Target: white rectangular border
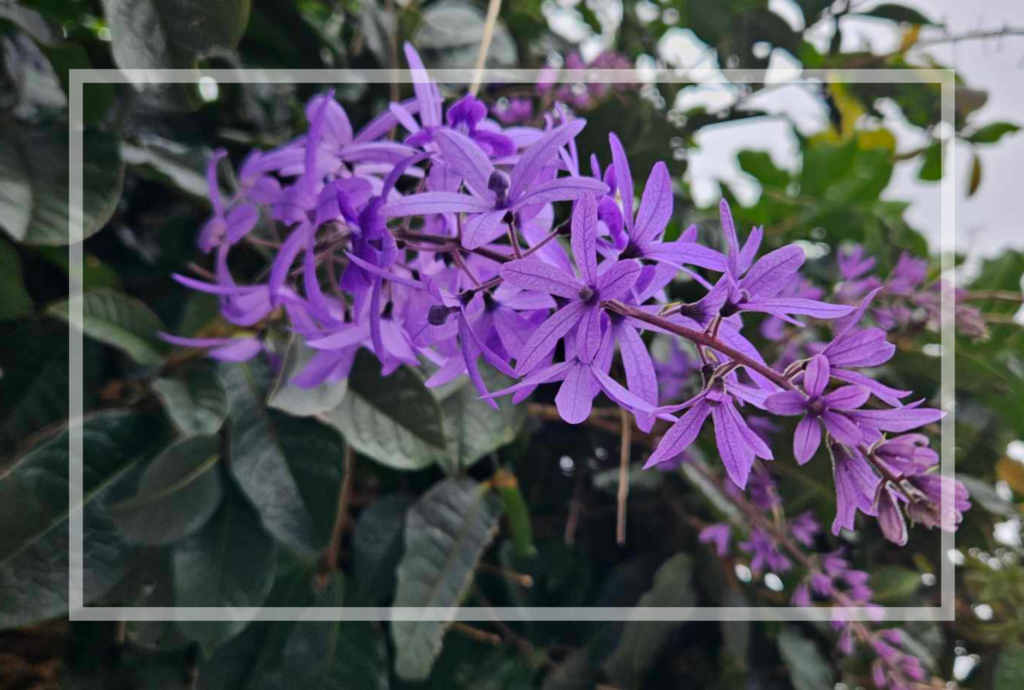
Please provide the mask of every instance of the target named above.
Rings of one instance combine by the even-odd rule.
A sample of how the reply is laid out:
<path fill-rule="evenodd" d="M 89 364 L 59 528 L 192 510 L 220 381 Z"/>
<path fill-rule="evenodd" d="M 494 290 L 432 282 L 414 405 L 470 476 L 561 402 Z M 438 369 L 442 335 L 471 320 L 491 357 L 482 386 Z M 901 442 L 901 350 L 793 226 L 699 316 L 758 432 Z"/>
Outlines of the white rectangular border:
<path fill-rule="evenodd" d="M 242 620 L 287 621 L 389 620 L 490 621 L 496 616 L 505 621 L 878 621 L 878 613 L 859 607 L 532 607 L 434 607 L 412 608 L 376 607 L 85 607 L 84 602 L 84 528 L 81 507 L 83 500 L 83 442 L 81 425 L 69 426 L 69 618 L 73 621 L 225 621 Z M 412 83 L 409 71 L 386 69 L 334 69 L 88 70 L 74 69 L 70 71 L 69 110 L 69 239 L 69 265 L 70 323 L 82 323 L 82 300 L 72 299 L 82 293 L 83 259 L 83 86 L 90 83 L 135 84 L 197 83 L 205 75 L 221 83 L 302 83 L 331 84 Z M 955 197 L 953 128 L 955 101 L 955 69 L 916 68 L 912 69 L 858 69 L 773 71 L 773 84 L 785 75 L 791 83 L 822 82 L 905 84 L 940 84 L 940 133 L 944 151 L 940 215 L 941 312 L 940 405 L 947 413 L 940 426 L 940 473 L 953 477 L 955 441 Z M 556 83 L 719 84 L 765 83 L 766 71 L 698 68 L 685 70 L 560 70 Z M 883 621 L 955 621 L 955 579 L 951 555 L 955 545 L 954 533 L 940 533 L 940 607 L 886 607 Z M 69 325 L 69 419 L 83 418 L 83 331 Z M 523 69 L 485 69 L 481 83 L 537 83 L 540 71 Z M 431 69 L 431 76 L 440 83 L 470 84 L 476 75 L 474 69 Z M 940 503 L 947 506 L 954 500 L 951 483 L 945 483 Z"/>

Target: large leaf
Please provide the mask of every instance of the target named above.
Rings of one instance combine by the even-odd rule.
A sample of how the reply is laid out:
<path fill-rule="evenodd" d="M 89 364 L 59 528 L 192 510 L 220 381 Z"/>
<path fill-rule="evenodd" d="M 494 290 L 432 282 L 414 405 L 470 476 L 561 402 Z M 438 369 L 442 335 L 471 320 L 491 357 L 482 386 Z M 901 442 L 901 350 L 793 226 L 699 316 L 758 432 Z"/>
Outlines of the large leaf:
<path fill-rule="evenodd" d="M 223 502 L 215 517 L 198 533 L 175 546 L 173 560 L 176 605 L 186 607 L 226 607 L 232 609 L 261 606 L 269 594 L 274 583 L 276 547 L 271 537 L 262 528 L 258 514 L 250 507 L 238 491 L 227 485 Z M 179 627 L 185 635 L 198 642 L 209 655 L 216 646 L 242 632 L 249 620 L 241 610 L 218 621 L 179 621 Z"/>
<path fill-rule="evenodd" d="M 197 59 L 217 51 L 233 49 L 241 38 L 248 20 L 250 0 L 219 0 L 215 2 L 200 0 L 103 0 L 103 6 L 111 36 L 113 57 L 118 66 L 125 69 L 192 68 Z M 144 82 L 146 77 L 137 74 L 130 77 L 133 81 Z"/>
<path fill-rule="evenodd" d="M 472 581 L 475 568 L 483 552 L 496 533 L 502 505 L 488 488 L 468 478 L 451 478 L 439 482 L 416 503 L 406 516 L 405 531 L 405 551 L 397 571 L 397 588 L 394 607 L 457 607 L 464 597 Z M 428 677 L 433 663 L 441 649 L 447 623 L 442 621 L 416 620 L 394 620 L 390 627 L 396 651 L 395 669 L 400 678 L 420 681 Z"/>
<path fill-rule="evenodd" d="M 265 396 L 271 380 L 270 368 L 259 359 L 246 363 L 221 365 L 220 376 L 228 396 L 230 420 L 230 469 L 242 490 L 259 513 L 265 527 L 277 540 L 303 558 L 313 558 L 327 542 L 333 513 L 330 508 L 340 485 L 343 447 L 335 432 L 314 422 L 276 414 L 266 409 Z M 308 505 L 307 498 L 315 499 Z"/>
<path fill-rule="evenodd" d="M 64 163 L 70 159 L 67 126 L 29 127 L 6 122 L 0 129 L 0 225 L 14 240 L 33 244 L 64 245 L 69 244 L 69 169 Z M 84 136 L 83 191 L 81 218 L 84 237 L 89 237 L 100 229 L 112 215 L 120 196 L 124 170 L 115 137 L 105 133 L 87 131 Z"/>
<path fill-rule="evenodd" d="M 612 678 L 623 687 L 639 687 L 668 641 L 672 633 L 681 624 L 674 621 L 648 621 L 634 620 L 626 623 L 619 645 L 603 665 Z M 695 593 L 692 586 L 693 561 L 687 554 L 677 554 L 664 563 L 655 574 L 652 588 L 639 599 L 637 607 L 687 607 L 695 604 Z"/>
<path fill-rule="evenodd" d="M 444 416 L 449 452 L 446 468 L 452 473 L 456 473 L 472 465 L 482 457 L 512 442 L 524 424 L 527 415 L 524 406 L 512 404 L 509 398 L 503 398 L 499 401 L 499 409 L 495 410 L 481 401 L 475 388 L 466 380 L 462 380 L 459 385 L 440 396 Z M 507 387 L 512 382 L 488 366 L 482 373 L 491 391 Z"/>
<path fill-rule="evenodd" d="M 68 611 L 69 540 L 69 432 L 64 430 L 9 467 L 0 478 L 0 585 L 0 628 L 15 627 L 54 617 Z M 121 579 L 135 555 L 134 550 L 121 539 L 107 511 L 104 499 L 116 481 L 127 474 L 167 433 L 159 421 L 151 416 L 114 410 L 93 416 L 82 423 L 83 506 L 74 507 L 81 511 L 84 534 L 84 596 L 86 604 L 104 595 Z"/>
<path fill-rule="evenodd" d="M 269 670 L 260 674 L 251 690 L 269 690 L 286 687 L 305 688 L 330 688 L 334 690 L 383 690 L 388 688 L 387 651 L 384 637 L 378 624 L 362 621 L 300 621 L 292 628 L 279 659 Z M 341 607 L 344 603 L 343 577 L 335 573 L 322 594 L 318 595 L 310 607 Z"/>
<path fill-rule="evenodd" d="M 301 337 L 293 336 L 288 343 L 280 370 L 268 397 L 268 406 L 296 416 L 315 416 L 333 410 L 341 403 L 347 391 L 348 381 L 327 382 L 312 388 L 304 388 L 289 384 L 290 380 L 305 368 L 316 351 L 305 345 Z"/>
<path fill-rule="evenodd" d="M 31 317 L 34 311 L 33 301 L 24 287 L 21 261 L 16 249 L 5 240 L 0 239 L 0 321 Z"/>
<path fill-rule="evenodd" d="M 352 545 L 354 578 L 361 591 L 375 603 L 387 598 L 395 590 L 395 570 L 403 550 L 403 533 L 406 514 L 415 498 L 408 494 L 395 494 L 378 499 L 361 512 L 355 526 Z"/>
<path fill-rule="evenodd" d="M 817 690 L 834 687 L 834 680 L 832 669 L 814 642 L 805 636 L 796 625 L 786 625 L 778 635 L 778 645 L 780 654 L 790 671 L 790 679 L 795 690 Z"/>
<path fill-rule="evenodd" d="M 156 334 L 164 328 L 158 317 L 141 301 L 111 289 L 102 288 L 89 291 L 73 299 L 76 303 L 80 303 L 82 318 L 80 322 L 72 316 L 72 300 L 68 300 L 49 306 L 47 312 L 77 327 L 88 336 L 126 353 L 141 365 L 161 365 L 164 359 L 160 352 L 162 346 Z"/>
<path fill-rule="evenodd" d="M 401 470 L 419 470 L 447 456 L 446 432 L 440 403 L 425 386 L 423 377 L 411 368 L 402 366 L 386 378 L 381 377 L 379 364 L 370 352 L 361 351 L 357 356 L 350 375 L 347 395 L 336 408 L 320 415 L 322 420 L 340 430 L 345 439 L 359 452 L 387 466 Z"/>
<path fill-rule="evenodd" d="M 196 532 L 206 524 L 216 511 L 220 503 L 223 491 L 219 468 L 219 438 L 212 436 L 192 436 L 174 443 L 151 462 L 142 474 L 133 497 L 110 505 L 110 513 L 123 534 L 133 541 L 154 545 L 162 545 L 175 542 Z"/>
<path fill-rule="evenodd" d="M 152 387 L 154 392 L 160 399 L 169 417 L 183 435 L 215 434 L 219 431 L 227 416 L 227 398 L 223 387 L 213 367 L 204 363 L 189 369 L 178 379 L 160 378 L 153 382 Z"/>

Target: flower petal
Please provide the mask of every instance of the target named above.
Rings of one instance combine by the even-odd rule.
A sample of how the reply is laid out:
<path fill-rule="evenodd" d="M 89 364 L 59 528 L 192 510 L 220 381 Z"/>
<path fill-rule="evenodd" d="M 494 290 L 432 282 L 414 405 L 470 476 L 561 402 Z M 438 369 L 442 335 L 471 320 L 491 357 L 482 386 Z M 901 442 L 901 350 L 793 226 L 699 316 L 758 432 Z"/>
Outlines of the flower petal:
<path fill-rule="evenodd" d="M 596 251 L 598 219 L 597 215 L 598 205 L 594 196 L 587 194 L 576 202 L 571 221 L 571 243 L 573 255 L 583 281 L 589 285 L 596 285 L 598 280 Z"/>
<path fill-rule="evenodd" d="M 580 362 L 576 362 L 569 370 L 556 396 L 555 401 L 559 414 L 563 420 L 570 424 L 579 424 L 586 420 L 591 413 L 593 401 L 592 380 L 589 367 Z"/>
<path fill-rule="evenodd" d="M 505 263 L 500 270 L 501 277 L 513 285 L 522 289 L 538 291 L 577 300 L 579 299 L 579 292 L 586 286 L 573 276 L 551 265 L 532 259 L 522 259 Z"/>
<path fill-rule="evenodd" d="M 767 298 L 772 297 L 789 285 L 793 278 L 805 261 L 805 255 L 803 249 L 797 245 L 788 245 L 763 256 L 752 267 L 740 282 L 739 287 L 749 293 L 751 302 L 758 298 Z"/>
<path fill-rule="evenodd" d="M 794 455 L 799 465 L 803 465 L 811 459 L 819 448 L 821 440 L 821 431 L 819 422 L 814 418 L 804 416 L 797 425 L 794 435 Z"/>
<path fill-rule="evenodd" d="M 806 399 L 800 393 L 793 391 L 785 391 L 770 395 L 765 401 L 765 406 L 769 411 L 779 415 L 790 416 L 804 414 L 806 410 Z"/>
<path fill-rule="evenodd" d="M 815 397 L 820 396 L 828 386 L 830 378 L 830 367 L 828 359 L 821 355 L 815 355 L 808 363 L 804 372 L 803 379 L 803 386 L 808 395 Z"/>
<path fill-rule="evenodd" d="M 552 130 L 525 150 L 521 155 L 519 161 L 511 172 L 510 179 L 509 199 L 516 202 L 533 181 L 556 155 L 559 148 L 575 137 L 585 126 L 585 119 L 576 119 Z"/>
<path fill-rule="evenodd" d="M 857 410 L 849 412 L 848 416 L 858 423 L 881 431 L 902 432 L 935 422 L 945 416 L 944 412 L 936 409 L 920 408 L 912 408 L 908 406 L 884 410 Z"/>
<path fill-rule="evenodd" d="M 576 301 L 557 311 L 538 327 L 527 341 L 522 350 L 522 359 L 517 360 L 515 372 L 518 377 L 530 371 L 549 353 L 554 349 L 560 339 L 576 326 L 588 306 L 582 302 Z"/>
<path fill-rule="evenodd" d="M 460 175 L 477 195 L 483 198 L 491 198 L 493 194 L 488 187 L 491 174 L 494 172 L 494 167 L 488 157 L 473 140 L 457 131 L 443 128 L 439 128 L 433 132 L 433 138 L 441 152 L 444 162 Z"/>
<path fill-rule="evenodd" d="M 605 300 L 616 299 L 626 294 L 633 286 L 641 273 L 641 267 L 638 262 L 631 260 L 623 260 L 614 263 L 601 273 L 597 283 L 598 291 L 601 299 Z"/>
<path fill-rule="evenodd" d="M 862 386 L 849 385 L 840 387 L 824 396 L 823 400 L 829 409 L 842 410 L 853 410 L 861 407 L 870 397 L 872 391 Z"/>
<path fill-rule="evenodd" d="M 501 222 L 507 213 L 501 210 L 476 215 L 470 218 L 463 229 L 462 244 L 466 249 L 472 250 L 490 243 L 507 231 Z"/>
<path fill-rule="evenodd" d="M 425 192 L 400 198 L 383 206 L 381 210 L 382 215 L 387 218 L 462 212 L 473 213 L 482 213 L 494 210 L 494 204 L 484 199 L 465 194 L 450 192 Z"/>
<path fill-rule="evenodd" d="M 653 167 L 646 183 L 631 235 L 631 239 L 636 245 L 643 246 L 656 240 L 664 230 L 672 215 L 674 202 L 671 181 L 667 167 L 663 162 L 659 161 Z"/>
<path fill-rule="evenodd" d="M 594 359 L 601 344 L 601 322 L 603 313 L 599 305 L 595 303 L 587 306 L 576 332 L 577 356 L 583 362 L 588 364 Z"/>
<path fill-rule="evenodd" d="M 657 448 L 644 465 L 645 470 L 657 464 L 671 459 L 690 446 L 697 437 L 704 423 L 711 411 L 711 406 L 702 398 L 691 407 L 668 431 L 661 440 Z"/>
<path fill-rule="evenodd" d="M 862 442 L 863 438 L 863 433 L 858 426 L 845 415 L 841 413 L 826 410 L 821 417 L 823 423 L 830 434 L 837 440 L 845 445 L 852 446 L 856 446 Z"/>
<path fill-rule="evenodd" d="M 562 177 L 541 184 L 524 193 L 513 205 L 514 210 L 565 200 L 576 200 L 588 195 L 603 195 L 608 191 L 608 187 L 600 181 L 585 177 Z"/>
<path fill-rule="evenodd" d="M 739 427 L 734 417 L 727 408 L 732 405 L 731 400 L 726 400 L 712 408 L 712 414 L 715 430 L 716 444 L 724 466 L 728 475 L 735 485 L 741 489 L 745 488 L 754 459 L 754 454 L 747 444 Z"/>
<path fill-rule="evenodd" d="M 616 186 L 623 210 L 623 218 L 627 229 L 632 233 L 634 225 L 633 203 L 634 197 L 634 187 L 627 156 L 619 138 L 613 133 L 609 133 L 609 140 L 612 156 Z"/>

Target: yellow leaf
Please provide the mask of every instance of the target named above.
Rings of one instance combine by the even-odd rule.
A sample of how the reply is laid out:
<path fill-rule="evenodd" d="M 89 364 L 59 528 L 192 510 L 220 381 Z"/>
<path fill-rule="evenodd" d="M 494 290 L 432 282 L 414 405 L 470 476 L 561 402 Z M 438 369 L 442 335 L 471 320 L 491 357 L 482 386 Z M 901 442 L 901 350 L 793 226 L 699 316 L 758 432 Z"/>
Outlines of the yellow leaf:
<path fill-rule="evenodd" d="M 996 463 L 996 474 L 998 478 L 1006 482 L 1014 492 L 1018 495 L 1024 496 L 1024 464 L 1004 456 Z"/>

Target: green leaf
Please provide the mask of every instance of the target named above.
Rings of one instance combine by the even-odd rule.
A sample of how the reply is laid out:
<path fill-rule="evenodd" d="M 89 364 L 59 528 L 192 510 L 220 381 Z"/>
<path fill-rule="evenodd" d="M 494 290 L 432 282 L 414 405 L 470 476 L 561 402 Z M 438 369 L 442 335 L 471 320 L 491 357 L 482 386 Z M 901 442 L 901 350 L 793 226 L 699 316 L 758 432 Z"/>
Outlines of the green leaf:
<path fill-rule="evenodd" d="M 153 382 L 152 387 L 171 420 L 184 436 L 217 434 L 227 417 L 227 396 L 214 368 L 211 364 L 203 363 L 190 368 L 177 379 L 160 378 Z"/>
<path fill-rule="evenodd" d="M 779 634 L 777 641 L 780 654 L 789 669 L 791 682 L 795 690 L 818 690 L 834 687 L 834 678 L 832 668 L 815 643 L 804 635 L 796 625 L 786 625 Z"/>
<path fill-rule="evenodd" d="M 270 369 L 261 359 L 246 363 L 222 364 L 220 377 L 228 396 L 230 420 L 230 469 L 243 492 L 259 513 L 266 529 L 281 543 L 304 559 L 314 558 L 327 541 L 334 512 L 325 507 L 334 504 L 340 483 L 343 448 L 337 434 L 313 421 L 272 414 L 265 406 L 265 393 L 272 379 Z M 310 497 L 317 499 L 311 504 L 307 504 Z"/>
<path fill-rule="evenodd" d="M 68 129 L 64 126 L 31 127 L 5 122 L 0 129 L 0 226 L 16 241 L 32 244 L 65 245 L 69 243 L 69 169 L 62 163 L 69 160 Z M 120 157 L 117 140 L 110 134 L 89 130 L 83 136 L 84 154 L 82 177 L 83 185 L 82 232 L 86 238 L 96 233 L 110 218 L 121 195 L 124 167 Z"/>
<path fill-rule="evenodd" d="M 305 688 L 328 688 L 339 690 L 384 690 L 389 687 L 387 647 L 379 624 L 363 621 L 300 621 L 291 630 L 278 661 L 271 669 L 261 674 L 252 686 L 252 690 L 269 690 L 286 687 Z M 324 592 L 312 602 L 311 607 L 341 607 L 344 603 L 343 577 L 335 573 Z"/>
<path fill-rule="evenodd" d="M 89 291 L 73 299 L 81 303 L 82 322 L 72 321 L 71 309 L 72 301 L 68 300 L 47 307 L 47 312 L 82 330 L 85 335 L 124 352 L 140 364 L 157 366 L 163 363 L 164 359 L 160 352 L 162 345 L 157 336 L 158 332 L 165 329 L 159 319 L 146 304 L 139 300 L 111 289 L 103 288 Z"/>
<path fill-rule="evenodd" d="M 999 142 L 1004 136 L 1018 132 L 1022 128 L 1018 125 L 1007 122 L 996 122 L 982 127 L 976 130 L 967 137 L 968 141 L 975 144 L 993 144 Z"/>
<path fill-rule="evenodd" d="M 16 249 L 5 240 L 0 239 L 0 321 L 6 321 L 31 317 L 34 312 L 34 305 L 24 285 L 22 272 L 21 261 Z"/>
<path fill-rule="evenodd" d="M 204 148 L 190 147 L 146 132 L 134 142 L 122 142 L 121 153 L 126 164 L 133 167 L 133 171 L 166 184 L 170 184 L 183 193 L 208 206 L 210 202 L 205 174 L 205 168 L 212 152 Z"/>
<path fill-rule="evenodd" d="M 1024 645 L 1016 642 L 1011 642 L 1002 648 L 997 661 L 991 690 L 1018 690 L 1024 686 Z"/>
<path fill-rule="evenodd" d="M 289 383 L 291 379 L 303 370 L 317 352 L 305 344 L 302 338 L 293 336 L 289 341 L 283 357 L 282 365 L 269 394 L 268 406 L 295 416 L 314 416 L 328 412 L 338 406 L 345 396 L 349 381 L 326 382 L 312 388 L 303 388 Z"/>
<path fill-rule="evenodd" d="M 979 188 L 982 180 L 982 165 L 980 156 L 976 153 L 972 157 L 972 162 L 967 193 L 968 198 L 973 196 Z"/>
<path fill-rule="evenodd" d="M 259 516 L 238 492 L 228 483 L 223 501 L 216 515 L 201 531 L 176 545 L 173 554 L 175 605 L 183 607 L 260 607 L 273 587 L 276 566 L 276 547 L 270 536 L 262 529 Z M 199 643 L 208 656 L 216 647 L 241 632 L 249 621 L 238 611 L 230 620 L 210 621 L 179 621 L 178 625 L 183 634 Z"/>
<path fill-rule="evenodd" d="M 437 483 L 407 513 L 404 532 L 405 551 L 397 571 L 397 589 L 393 607 L 454 607 L 459 605 L 472 582 L 477 563 L 496 533 L 502 505 L 486 487 L 468 478 L 450 478 Z M 422 680 L 428 677 L 433 663 L 441 649 L 447 622 L 426 620 L 394 621 L 390 626 L 396 652 L 395 669 L 399 677 L 406 680 Z"/>
<path fill-rule="evenodd" d="M 375 603 L 385 600 L 393 593 L 395 585 L 395 570 L 403 551 L 403 534 L 406 514 L 414 502 L 414 497 L 408 494 L 395 494 L 378 499 L 361 512 L 355 525 L 352 544 L 353 554 L 353 576 L 361 591 Z"/>
<path fill-rule="evenodd" d="M 109 505 L 110 513 L 122 533 L 132 541 L 153 545 L 163 545 L 175 542 L 195 533 L 207 523 L 216 511 L 222 498 L 222 480 L 218 469 L 220 440 L 214 436 L 193 436 L 178 441 L 169 447 L 150 463 L 143 473 L 133 497 Z"/>
<path fill-rule="evenodd" d="M 495 410 L 481 401 L 475 388 L 466 380 L 461 380 L 459 385 L 439 396 L 444 416 L 448 448 L 450 452 L 446 469 L 451 473 L 457 473 L 469 467 L 486 455 L 512 442 L 521 429 L 527 418 L 525 408 L 521 405 L 514 405 L 508 397 L 498 401 L 499 409 Z M 489 367 L 485 367 L 481 372 L 489 390 L 498 390 L 511 385 L 511 380 Z"/>
<path fill-rule="evenodd" d="M 969 490 L 972 503 L 978 505 L 994 515 L 1005 517 L 1013 517 L 1018 515 L 1019 511 L 1013 503 L 1002 498 L 990 484 L 975 477 L 964 475 L 958 472 L 957 477 Z"/>
<path fill-rule="evenodd" d="M 68 608 L 69 540 L 69 432 L 65 429 L 7 468 L 0 477 L 0 602 L 0 628 L 17 627 L 63 614 Z M 135 550 L 121 539 L 105 505 L 108 490 L 167 436 L 163 425 L 152 416 L 112 410 L 88 418 L 81 424 L 83 455 L 84 600 L 87 604 L 106 594 L 124 575 L 135 556 Z"/>
<path fill-rule="evenodd" d="M 785 189 L 792 177 L 789 171 L 777 167 L 768 152 L 762 151 L 745 150 L 739 152 L 737 156 L 740 167 L 743 171 L 752 176 L 765 188 L 778 189 Z"/>
<path fill-rule="evenodd" d="M 111 36 L 111 48 L 114 60 L 122 69 L 192 68 L 198 59 L 219 51 L 234 49 L 244 33 L 249 13 L 249 0 L 220 0 L 216 2 L 206 2 L 202 0 L 134 0 L 103 0 L 103 6 Z M 141 82 L 142 77 L 131 77 Z"/>
<path fill-rule="evenodd" d="M 426 64 L 441 68 L 472 67 L 480 51 L 480 42 L 484 32 L 485 16 L 481 9 L 471 4 L 457 0 L 442 0 L 427 7 L 423 10 L 422 19 L 412 42 L 421 53 Z M 511 67 L 517 65 L 517 52 L 515 42 L 502 21 L 498 19 L 493 28 L 492 42 L 487 54 L 486 67 Z"/>
<path fill-rule="evenodd" d="M 422 375 L 408 367 L 400 367 L 386 378 L 381 377 L 379 363 L 371 353 L 360 349 L 350 374 L 347 394 L 339 406 L 319 416 L 321 420 L 339 430 L 349 444 L 359 452 L 387 466 L 400 470 L 420 470 L 448 456 L 445 426 L 441 406 L 431 391 L 425 387 Z"/>
<path fill-rule="evenodd" d="M 941 143 L 937 142 L 930 145 L 925 151 L 921 166 L 918 173 L 919 179 L 926 181 L 937 181 L 942 178 L 943 168 L 942 147 Z"/>
<path fill-rule="evenodd" d="M 920 574 L 908 568 L 897 566 L 884 566 L 872 571 L 870 579 L 870 585 L 874 593 L 873 601 L 885 605 L 891 605 L 908 600 L 920 588 L 922 583 Z"/>
<path fill-rule="evenodd" d="M 682 624 L 675 621 L 646 621 L 634 620 L 626 623 L 618 646 L 604 664 L 604 668 L 620 687 L 639 687 L 647 673 L 652 667 L 669 640 L 672 632 Z M 664 563 L 656 572 L 652 588 L 637 601 L 637 607 L 651 607 L 656 608 L 693 606 L 696 600 L 695 592 L 692 586 L 693 562 L 690 556 L 681 553 L 674 556 Z"/>
<path fill-rule="evenodd" d="M 856 12 L 851 14 L 885 19 L 896 22 L 930 26 L 941 26 L 941 24 L 937 24 L 916 10 L 904 5 L 894 4 L 882 4 L 866 12 Z"/>

